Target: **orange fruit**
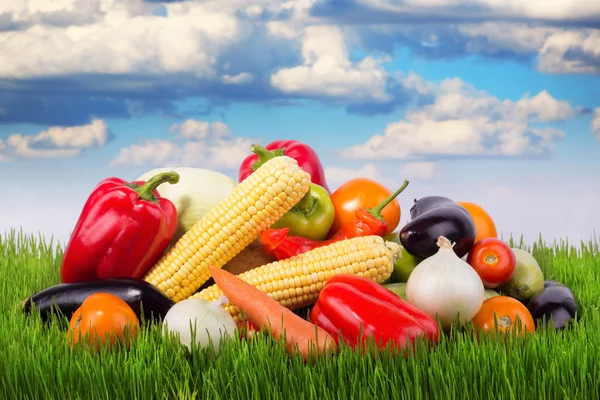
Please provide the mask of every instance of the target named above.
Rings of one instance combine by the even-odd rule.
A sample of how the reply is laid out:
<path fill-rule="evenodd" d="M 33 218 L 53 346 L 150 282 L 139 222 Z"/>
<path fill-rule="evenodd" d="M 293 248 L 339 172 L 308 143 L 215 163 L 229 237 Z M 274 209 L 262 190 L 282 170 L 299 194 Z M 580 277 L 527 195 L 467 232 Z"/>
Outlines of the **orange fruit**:
<path fill-rule="evenodd" d="M 480 310 L 472 320 L 475 331 L 489 331 L 493 333 L 503 332 L 510 334 L 514 333 L 523 335 L 535 332 L 535 325 L 533 317 L 527 307 L 517 300 L 507 296 L 495 296 L 484 301 Z M 520 331 L 517 330 L 518 326 L 517 319 L 520 320 Z"/>
<path fill-rule="evenodd" d="M 475 243 L 484 238 L 497 238 L 498 236 L 496 227 L 494 222 L 491 216 L 480 206 L 474 203 L 470 202 L 457 202 L 466 209 L 472 217 L 474 221 L 475 227 L 476 232 Z"/>
<path fill-rule="evenodd" d="M 67 335 L 73 346 L 83 340 L 88 340 L 90 345 L 97 348 L 106 344 L 108 339 L 111 349 L 116 341 L 129 343 L 125 334 L 126 330 L 129 336 L 136 337 L 139 329 L 139 321 L 134 311 L 125 301 L 114 295 L 106 293 L 96 293 L 87 297 L 81 305 L 75 312 L 70 320 L 69 328 Z"/>

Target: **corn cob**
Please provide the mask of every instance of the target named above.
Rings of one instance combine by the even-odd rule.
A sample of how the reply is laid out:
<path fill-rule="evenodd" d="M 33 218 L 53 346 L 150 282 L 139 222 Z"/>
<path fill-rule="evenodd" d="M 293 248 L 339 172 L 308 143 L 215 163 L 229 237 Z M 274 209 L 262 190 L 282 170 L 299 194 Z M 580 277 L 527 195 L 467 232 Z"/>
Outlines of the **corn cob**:
<path fill-rule="evenodd" d="M 247 178 L 236 186 L 233 191 L 206 214 L 167 251 L 143 279 L 164 291 L 176 303 L 190 296 L 211 277 L 208 268 L 209 264 L 219 269 L 252 242 L 258 238 L 261 232 L 270 226 L 295 205 L 309 190 L 311 179 L 310 175 L 299 167 L 297 161 L 287 156 L 278 156 L 266 162 Z"/>
<path fill-rule="evenodd" d="M 397 243 L 386 241 L 381 236 L 366 236 L 353 238 L 335 242 L 286 259 L 275 261 L 253 269 L 238 275 L 242 280 L 251 284 L 267 294 L 289 309 L 295 310 L 315 303 L 324 284 L 330 277 L 340 274 L 351 274 L 370 278 L 381 284 L 390 277 L 394 267 L 395 260 L 401 256 L 401 246 Z M 219 287 L 215 284 L 193 295 L 192 297 L 213 301 L 223 294 Z M 229 301 L 224 307 L 234 318 L 237 323 L 241 320 L 241 311 Z"/>

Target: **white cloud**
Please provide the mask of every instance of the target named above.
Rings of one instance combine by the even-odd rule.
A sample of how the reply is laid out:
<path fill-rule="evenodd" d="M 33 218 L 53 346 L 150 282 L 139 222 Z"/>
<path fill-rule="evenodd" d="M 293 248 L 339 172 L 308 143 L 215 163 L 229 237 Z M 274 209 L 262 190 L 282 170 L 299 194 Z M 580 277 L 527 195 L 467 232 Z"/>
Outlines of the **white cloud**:
<path fill-rule="evenodd" d="M 486 22 L 478 24 L 464 24 L 457 27 L 458 31 L 469 38 L 486 38 L 486 41 L 468 40 L 466 46 L 470 53 L 494 53 L 499 50 L 508 50 L 519 53 L 536 53 L 543 45 L 547 37 L 559 29 L 540 26 L 532 26 L 525 24 L 502 22 Z"/>
<path fill-rule="evenodd" d="M 104 14 L 110 12 L 112 17 L 119 15 L 133 17 L 140 15 L 148 14 L 157 6 L 136 0 L 20 0 L 22 1 L 5 1 L 0 3 L 0 14 L 9 14 L 13 23 L 24 24 L 33 23 L 38 24 L 67 26 L 93 22 Z"/>
<path fill-rule="evenodd" d="M 119 154 L 111 163 L 111 165 L 126 165 L 139 166 L 151 164 L 158 166 L 175 166 L 171 164 L 176 163 L 177 157 L 181 156 L 180 150 L 174 142 L 156 139 L 143 139 L 140 144 L 133 144 L 120 150 Z"/>
<path fill-rule="evenodd" d="M 282 91 L 287 93 L 307 95 L 320 95 L 345 99 L 385 101 L 390 97 L 385 90 L 387 74 L 380 65 L 380 61 L 370 57 L 366 57 L 357 62 L 350 61 L 342 32 L 338 26 L 310 26 L 305 29 L 302 39 L 302 56 L 305 63 L 296 67 L 280 69 L 271 76 L 271 84 Z"/>
<path fill-rule="evenodd" d="M 437 162 L 413 162 L 405 164 L 401 171 L 401 176 L 406 179 L 410 181 L 415 180 L 419 181 L 423 181 L 439 179 L 442 175 L 442 170 Z"/>
<path fill-rule="evenodd" d="M 218 8 L 213 5 L 200 3 L 175 3 L 163 5 L 168 11 L 168 17 L 148 15 L 133 16 L 117 2 L 103 2 L 103 10 L 106 14 L 100 22 L 66 28 L 41 25 L 35 25 L 25 30 L 9 32 L 0 32 L 0 49 L 4 62 L 0 63 L 0 76 L 8 78 L 61 75 L 79 73 L 121 74 L 126 73 L 145 73 L 154 74 L 190 72 L 199 76 L 212 77 L 220 49 L 238 39 L 243 34 L 230 6 Z M 141 0 L 130 3 L 142 4 Z"/>
<path fill-rule="evenodd" d="M 100 148 L 104 147 L 110 138 L 110 133 L 107 125 L 103 120 L 95 119 L 89 124 L 81 126 L 69 127 L 52 127 L 35 135 L 22 135 L 17 133 L 10 135 L 7 142 L 7 146 L 3 145 L 0 148 L 7 147 L 6 150 L 11 152 L 16 156 L 30 158 L 47 158 L 76 157 L 80 155 L 84 149 L 96 147 Z"/>
<path fill-rule="evenodd" d="M 170 130 L 180 133 L 179 137 L 186 141 L 179 145 L 173 141 L 154 139 L 144 139 L 138 144 L 134 144 L 121 149 L 117 157 L 110 164 L 114 166 L 123 165 L 165 167 L 180 166 L 201 167 L 215 169 L 225 169 L 229 170 L 236 169 L 241 164 L 242 160 L 250 154 L 250 147 L 255 141 L 249 138 L 239 137 L 233 137 L 227 125 L 221 122 L 214 122 L 210 123 L 201 121 L 189 120 L 180 125 L 174 125 Z"/>
<path fill-rule="evenodd" d="M 179 138 L 190 140 L 196 140 L 213 139 L 226 138 L 232 135 L 228 126 L 222 122 L 216 121 L 211 123 L 204 121 L 200 121 L 189 119 L 182 124 L 173 124 L 170 128 L 170 132 L 177 133 Z"/>
<path fill-rule="evenodd" d="M 561 74 L 576 73 L 585 74 L 589 73 L 596 74 L 600 73 L 600 30 L 593 30 L 581 30 L 563 31 L 555 33 L 548 38 L 540 49 L 538 55 L 537 66 L 538 70 L 548 73 Z"/>
<path fill-rule="evenodd" d="M 255 78 L 253 74 L 247 72 L 243 72 L 236 75 L 230 75 L 226 74 L 222 76 L 221 80 L 223 83 L 230 84 L 244 84 L 252 82 Z"/>
<path fill-rule="evenodd" d="M 433 103 L 408 110 L 405 114 L 406 119 L 388 124 L 383 135 L 376 135 L 368 139 L 366 143 L 345 149 L 340 153 L 344 157 L 359 159 L 388 159 L 421 158 L 425 156 L 458 155 L 462 156 L 485 155 L 503 155 L 507 156 L 534 155 L 543 155 L 553 150 L 554 142 L 565 135 L 562 131 L 552 128 L 534 127 L 532 123 L 557 121 L 570 118 L 576 114 L 569 103 L 555 99 L 544 90 L 532 97 L 525 96 L 516 102 L 498 99 L 482 91 L 478 91 L 458 78 L 444 80 L 438 85 L 425 84 L 413 76 L 409 76 L 409 85 L 419 87 L 421 91 L 435 96 Z"/>
<path fill-rule="evenodd" d="M 525 118 L 534 118 L 538 121 L 543 122 L 550 122 L 571 119 L 575 114 L 575 112 L 568 101 L 563 101 L 553 98 L 546 90 L 542 90 L 535 96 L 531 98 L 526 96 L 516 102 L 515 109 L 519 116 Z"/>
<path fill-rule="evenodd" d="M 600 107 L 597 107 L 594 112 L 592 123 L 592 132 L 596 134 L 595 135 L 598 140 L 600 140 Z"/>
<path fill-rule="evenodd" d="M 401 12 L 411 11 L 446 13 L 453 7 L 458 7 L 456 12 L 461 12 L 461 6 L 482 7 L 481 12 L 485 15 L 485 9 L 489 10 L 487 14 L 493 13 L 499 16 L 512 16 L 560 20 L 576 18 L 587 18 L 593 15 L 600 14 L 600 4 L 595 0 L 581 0 L 577 1 L 567 0 L 558 0 L 550 2 L 546 0 L 531 0 L 527 1 L 517 0 L 358 0 L 359 2 L 381 10 Z"/>

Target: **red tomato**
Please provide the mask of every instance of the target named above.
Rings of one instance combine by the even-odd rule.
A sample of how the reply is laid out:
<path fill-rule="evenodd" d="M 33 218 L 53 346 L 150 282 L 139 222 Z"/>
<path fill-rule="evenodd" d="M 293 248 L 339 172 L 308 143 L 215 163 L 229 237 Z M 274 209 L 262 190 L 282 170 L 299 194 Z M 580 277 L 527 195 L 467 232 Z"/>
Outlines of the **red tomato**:
<path fill-rule="evenodd" d="M 467 257 L 467 263 L 473 267 L 480 277 L 485 287 L 493 289 L 509 281 L 516 267 L 516 258 L 510 247 L 504 242 L 496 238 L 486 238 L 476 242 L 470 251 Z"/>
<path fill-rule="evenodd" d="M 356 210 L 362 207 L 370 208 L 378 206 L 394 193 L 379 183 L 367 178 L 355 178 L 346 182 L 333 192 L 331 197 L 335 210 L 335 215 L 330 234 L 337 232 L 340 228 L 349 222 L 356 219 Z M 387 234 L 393 232 L 400 222 L 401 211 L 399 202 L 397 198 L 384 207 L 381 214 L 388 226 Z"/>

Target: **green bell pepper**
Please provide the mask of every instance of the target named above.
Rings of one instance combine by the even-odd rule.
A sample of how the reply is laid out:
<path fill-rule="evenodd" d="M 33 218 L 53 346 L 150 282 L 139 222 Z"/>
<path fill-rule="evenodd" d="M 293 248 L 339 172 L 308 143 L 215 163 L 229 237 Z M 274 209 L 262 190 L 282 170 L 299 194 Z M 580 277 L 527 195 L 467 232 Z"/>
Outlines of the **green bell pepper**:
<path fill-rule="evenodd" d="M 324 188 L 319 185 L 312 183 L 309 190 L 304 197 L 276 222 L 270 227 L 276 229 L 289 228 L 289 236 L 298 236 L 308 238 L 315 240 L 325 240 L 333 223 L 335 215 L 335 209 L 329 194 Z"/>

